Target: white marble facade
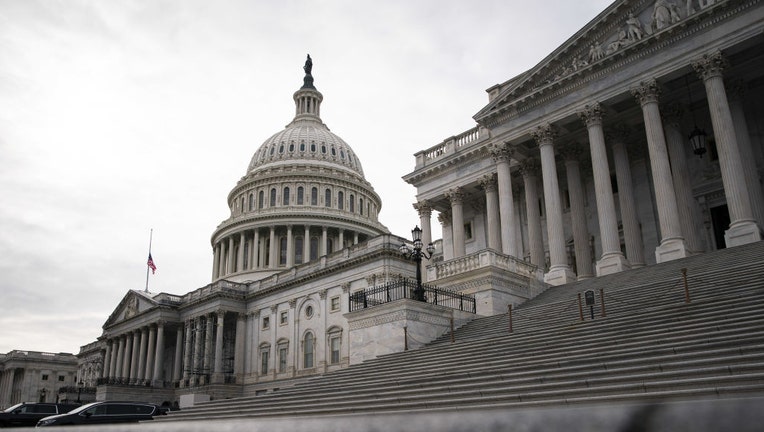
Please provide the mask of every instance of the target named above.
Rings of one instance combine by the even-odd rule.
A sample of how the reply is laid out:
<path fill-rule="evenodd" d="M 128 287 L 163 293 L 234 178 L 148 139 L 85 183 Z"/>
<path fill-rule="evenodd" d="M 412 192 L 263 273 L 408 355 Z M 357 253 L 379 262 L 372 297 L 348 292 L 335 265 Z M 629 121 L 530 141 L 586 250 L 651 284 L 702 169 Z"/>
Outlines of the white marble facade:
<path fill-rule="evenodd" d="M 760 240 L 764 214 L 761 183 L 764 79 L 764 6 L 758 1 L 716 1 L 618 0 L 529 71 L 488 89 L 488 104 L 475 115 L 477 127 L 416 153 L 416 168 L 403 179 L 416 188 L 423 244 L 436 243 L 436 256 L 420 270 L 428 283 L 475 296 L 478 315 L 498 314 L 552 286 Z M 294 94 L 295 118 L 286 129 L 269 137 L 255 153 L 246 172 L 227 197 L 231 216 L 214 229 L 211 244 L 214 255 L 211 284 L 182 295 L 130 291 L 110 316 L 97 343 L 104 359 L 97 397 L 108 398 L 141 394 L 156 401 L 256 394 L 401 348 L 403 326 L 416 346 L 447 330 L 445 317 L 420 304 L 349 313 L 349 297 L 358 291 L 415 274 L 414 263 L 403 259 L 397 249 L 403 240 L 391 234 L 377 219 L 381 204 L 351 147 L 327 129 L 319 117 L 323 95 L 313 86 L 312 64 L 306 62 L 303 86 Z M 694 155 L 687 138 L 696 126 L 707 133 L 706 154 Z M 432 239 L 432 219 L 442 223 L 443 239 Z"/>
<path fill-rule="evenodd" d="M 732 1 L 618 0 L 551 54 L 523 74 L 488 89 L 489 103 L 475 115 L 476 127 L 416 154 L 416 169 L 403 178 L 417 188 L 417 209 L 425 208 L 421 223 L 428 230 L 436 213 L 443 229 L 443 267 L 487 249 L 537 265 L 552 286 L 760 240 L 764 223 L 764 201 L 762 197 L 762 112 L 764 45 L 760 37 L 764 10 L 760 2 Z M 707 133 L 706 153 L 696 155 L 688 137 L 697 126 Z"/>

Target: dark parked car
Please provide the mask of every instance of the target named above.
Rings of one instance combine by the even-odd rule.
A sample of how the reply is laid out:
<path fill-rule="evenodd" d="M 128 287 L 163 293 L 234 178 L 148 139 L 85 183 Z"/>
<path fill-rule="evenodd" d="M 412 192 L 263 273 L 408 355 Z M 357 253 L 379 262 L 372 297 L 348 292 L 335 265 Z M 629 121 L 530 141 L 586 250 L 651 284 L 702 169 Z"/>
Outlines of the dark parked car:
<path fill-rule="evenodd" d="M 148 403 L 135 402 L 100 401 L 84 405 L 65 414 L 56 415 L 43 418 L 37 423 L 37 427 L 64 425 L 78 425 L 137 422 L 148 420 L 152 420 L 154 416 L 166 414 L 166 411 L 162 409 L 157 405 Z"/>
<path fill-rule="evenodd" d="M 75 404 L 35 403 L 28 403 L 19 403 L 8 408 L 0 413 L 0 427 L 27 426 L 32 426 L 36 425 L 38 421 L 45 417 L 68 412 L 80 406 Z"/>

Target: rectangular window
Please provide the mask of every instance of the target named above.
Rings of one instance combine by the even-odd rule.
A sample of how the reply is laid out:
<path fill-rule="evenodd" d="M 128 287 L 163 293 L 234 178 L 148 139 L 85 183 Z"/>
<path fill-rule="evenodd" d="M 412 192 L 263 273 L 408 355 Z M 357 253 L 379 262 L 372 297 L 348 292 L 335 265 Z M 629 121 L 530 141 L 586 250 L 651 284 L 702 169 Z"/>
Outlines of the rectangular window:
<path fill-rule="evenodd" d="M 284 346 L 280 346 L 282 347 L 279 347 L 279 372 L 281 373 L 286 372 L 287 367 L 288 351 L 288 347 Z"/>
<path fill-rule="evenodd" d="M 270 318 L 269 316 L 265 316 L 262 320 L 262 329 L 264 330 L 269 328 Z"/>
<path fill-rule="evenodd" d="M 65 376 L 61 375 L 58 376 L 58 381 L 60 382 L 64 382 L 65 380 Z"/>
<path fill-rule="evenodd" d="M 331 358 L 330 360 L 331 364 L 336 364 L 340 362 L 340 343 L 341 339 L 340 336 L 332 336 L 330 340 Z"/>
<path fill-rule="evenodd" d="M 283 325 L 287 324 L 288 322 L 288 311 L 282 311 L 280 314 L 280 324 Z"/>
<path fill-rule="evenodd" d="M 268 373 L 269 355 L 269 349 L 262 349 L 260 354 L 261 358 L 261 374 L 264 375 Z"/>
<path fill-rule="evenodd" d="M 334 297 L 332 297 L 330 301 L 331 303 L 331 311 L 338 311 L 340 308 L 340 297 L 338 296 Z"/>
<path fill-rule="evenodd" d="M 464 224 L 464 236 L 465 240 L 471 240 L 473 236 L 472 233 L 472 226 L 471 222 L 469 222 Z"/>
<path fill-rule="evenodd" d="M 48 380 L 48 376 L 47 374 L 43 374 L 41 379 L 44 381 L 47 381 Z"/>

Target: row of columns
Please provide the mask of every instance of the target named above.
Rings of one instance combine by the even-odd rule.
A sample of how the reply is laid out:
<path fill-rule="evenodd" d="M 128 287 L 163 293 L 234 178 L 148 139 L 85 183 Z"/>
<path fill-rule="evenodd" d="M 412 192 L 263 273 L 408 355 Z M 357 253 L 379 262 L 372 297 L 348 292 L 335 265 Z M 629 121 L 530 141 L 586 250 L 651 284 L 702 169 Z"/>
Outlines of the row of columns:
<path fill-rule="evenodd" d="M 297 253 L 294 239 L 301 234 L 303 241 L 301 253 L 303 263 L 310 261 L 311 257 L 311 238 L 317 236 L 312 234 L 312 226 L 308 225 L 300 226 L 305 229 L 300 233 L 292 224 L 284 227 L 270 226 L 267 230 L 267 237 L 261 233 L 262 229 L 245 230 L 222 239 L 215 245 L 213 263 L 213 280 L 229 274 L 245 270 L 266 269 L 277 269 L 281 266 L 291 267 L 295 265 Z M 317 256 L 323 256 L 336 250 L 342 249 L 350 237 L 345 235 L 347 230 L 332 228 L 332 231 L 337 231 L 336 235 L 330 237 L 330 228 L 322 225 L 318 247 Z M 281 239 L 284 235 L 284 228 L 286 240 L 285 263 L 281 263 Z M 358 244 L 360 232 L 352 231 L 352 244 Z M 330 250 L 329 238 L 337 245 Z"/>
<path fill-rule="evenodd" d="M 114 378 L 127 380 L 131 383 L 146 381 L 152 382 L 164 380 L 163 374 L 165 343 L 165 321 L 160 322 L 107 339 L 104 357 L 104 366 L 101 373 L 104 378 Z"/>
<path fill-rule="evenodd" d="M 701 252 L 702 244 L 697 229 L 699 222 L 693 209 L 695 204 L 683 147 L 684 143 L 675 109 L 665 109 L 663 114 L 659 105 L 660 88 L 655 78 L 640 83 L 630 90 L 642 109 L 660 230 L 660 243 L 656 250 L 656 262 L 663 262 Z M 764 205 L 741 104 L 735 104 L 737 123 L 732 116 L 721 74 L 727 63 L 717 51 L 691 64 L 705 85 L 718 150 L 723 183 L 731 220 L 730 228 L 725 234 L 727 247 L 761 240 L 762 235 L 756 221 L 764 218 Z M 609 136 L 616 173 L 626 254 L 621 251 L 617 216 L 611 181 L 603 119 L 603 110 L 597 101 L 585 106 L 578 114 L 586 126 L 588 134 L 602 254 L 596 265 L 596 275 L 603 275 L 645 265 L 641 232 L 638 222 L 624 128 L 616 128 Z M 555 157 L 555 127 L 545 123 L 530 132 L 539 147 L 550 263 L 545 279 L 550 284 L 563 284 L 576 279 L 567 262 L 561 202 Z M 519 225 L 515 214 L 511 174 L 509 168 L 513 150 L 508 144 L 494 146 L 492 154 L 496 164 L 496 175 L 480 181 L 486 193 L 486 212 L 488 247 L 508 255 L 520 256 L 523 251 L 516 232 Z M 591 258 L 584 209 L 584 193 L 577 156 L 580 152 L 563 146 L 571 206 L 571 215 L 578 279 L 591 277 Z M 532 263 L 543 267 L 545 263 L 538 199 L 537 182 L 538 165 L 534 159 L 524 159 L 518 167 L 524 181 L 530 257 Z M 462 207 L 463 193 L 459 186 L 444 193 L 451 203 L 450 214 L 454 259 L 466 255 Z M 429 233 L 431 208 L 425 203 L 417 203 L 423 233 Z M 739 140 L 735 133 L 737 127 L 746 138 Z M 754 207 L 763 215 L 755 218 Z"/>
<path fill-rule="evenodd" d="M 224 335 L 226 310 L 219 310 L 212 313 L 187 319 L 182 330 L 178 334 L 178 354 L 176 358 L 177 371 L 181 370 L 180 364 L 182 358 L 182 380 L 187 383 L 192 376 L 212 374 L 211 379 L 213 383 L 222 383 L 226 373 L 231 372 L 224 370 Z M 241 375 L 243 363 L 243 350 L 245 334 L 245 315 L 237 313 L 237 320 L 235 332 L 234 355 L 234 374 Z M 183 347 L 182 354 L 179 350 Z M 181 379 L 180 375 L 177 379 Z"/>

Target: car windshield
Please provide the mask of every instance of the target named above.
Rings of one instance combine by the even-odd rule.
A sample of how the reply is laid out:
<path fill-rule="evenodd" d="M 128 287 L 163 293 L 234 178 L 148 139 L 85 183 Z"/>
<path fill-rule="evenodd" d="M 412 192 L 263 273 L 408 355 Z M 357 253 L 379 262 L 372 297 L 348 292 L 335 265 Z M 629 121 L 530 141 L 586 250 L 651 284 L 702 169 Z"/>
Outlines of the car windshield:
<path fill-rule="evenodd" d="M 16 409 L 22 406 L 23 404 L 24 403 L 19 403 L 17 404 L 12 406 L 4 410 L 3 412 L 9 413 L 14 411 Z"/>
<path fill-rule="evenodd" d="M 92 403 L 86 404 L 74 409 L 74 410 L 69 411 L 69 414 L 76 414 L 81 412 L 97 404 L 98 404 L 98 402 L 94 402 Z"/>

